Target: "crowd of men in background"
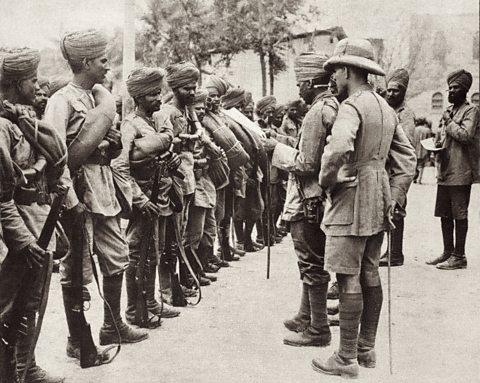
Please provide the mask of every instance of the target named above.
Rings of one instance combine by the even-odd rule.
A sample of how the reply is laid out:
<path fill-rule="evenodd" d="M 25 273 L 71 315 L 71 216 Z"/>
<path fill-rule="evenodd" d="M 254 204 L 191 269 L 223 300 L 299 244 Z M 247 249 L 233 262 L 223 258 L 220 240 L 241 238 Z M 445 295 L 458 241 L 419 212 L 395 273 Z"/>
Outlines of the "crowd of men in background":
<path fill-rule="evenodd" d="M 164 69 L 143 67 L 133 70 L 125 82 L 135 110 L 123 117 L 105 79 L 110 66 L 106 56 L 107 38 L 98 30 L 84 30 L 63 35 L 60 48 L 73 73 L 70 81 L 51 82 L 37 78 L 39 51 L 27 48 L 3 50 L 1 73 L 2 108 L 0 121 L 2 262 L 0 272 L 0 382 L 63 382 L 36 365 L 34 353 L 48 294 L 51 253 L 58 259 L 68 334 L 66 353 L 86 367 L 108 363 L 115 344 L 143 342 L 161 318 L 174 318 L 180 314 L 177 308 L 200 300 L 201 288 L 217 280 L 215 273 L 248 254 L 281 242 L 290 231 L 303 287 L 298 314 L 283 323 L 290 332 L 283 341 L 286 345 L 327 347 L 331 341 L 330 325 L 340 325 L 340 347 L 328 361 L 313 359 L 313 368 L 321 373 L 358 377 L 358 366 L 375 367 L 375 339 L 383 298 L 378 267 L 404 265 L 403 238 L 407 191 L 412 181 L 422 183 L 423 169 L 431 155 L 420 142 L 432 136 L 430 121 L 417 117 L 404 102 L 410 76 L 403 68 L 388 74 L 386 91 L 375 91 L 367 75 L 386 76 L 374 59 L 372 46 L 365 40 L 346 39 L 339 42 L 332 57 L 312 52 L 299 54 L 294 63 L 299 97 L 282 106 L 273 95 L 254 102 L 249 91 L 210 74 L 199 89 L 200 71 L 190 62 L 174 63 Z M 462 69 L 448 76 L 450 106 L 445 112 L 436 138 L 439 176 L 435 215 L 441 217 L 444 248 L 442 255 L 429 263 L 440 269 L 466 268 L 465 247 L 470 189 L 478 174 L 478 154 L 472 148 L 478 129 L 479 111 L 465 100 L 473 78 Z M 91 298 L 86 285 L 98 279 L 97 264 L 101 275 L 104 316 L 98 339 L 105 350 L 94 346 L 83 307 Z M 391 231 L 391 254 L 379 255 L 385 231 Z M 122 319 L 121 296 L 125 279 L 128 306 Z M 64 213 L 52 214 L 60 195 Z M 339 306 L 327 307 L 327 298 L 340 298 Z M 337 282 L 328 290 L 330 272 L 335 273 Z"/>

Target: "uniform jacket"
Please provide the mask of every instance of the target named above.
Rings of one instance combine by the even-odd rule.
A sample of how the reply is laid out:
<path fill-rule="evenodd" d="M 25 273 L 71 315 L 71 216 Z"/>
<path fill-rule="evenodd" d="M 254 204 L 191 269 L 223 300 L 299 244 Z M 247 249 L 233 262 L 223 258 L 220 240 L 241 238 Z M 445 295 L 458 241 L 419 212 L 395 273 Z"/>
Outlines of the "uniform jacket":
<path fill-rule="evenodd" d="M 402 206 L 404 205 L 406 194 L 414 176 L 416 164 L 414 150 L 403 130 L 399 125 L 395 112 L 386 102 L 366 84 L 342 103 L 332 130 L 331 139 L 324 151 L 319 179 L 320 184 L 327 192 L 327 200 L 322 227 L 326 234 L 332 236 L 369 236 L 387 229 L 387 212 L 390 208 L 392 199 Z M 347 183 L 337 182 L 344 176 L 355 176 L 355 180 Z"/>
<path fill-rule="evenodd" d="M 293 173 L 296 177 L 290 177 L 287 187 L 287 194 L 286 201 L 289 201 L 291 206 L 285 208 L 293 219 L 303 216 L 303 207 L 299 202 L 302 198 L 291 193 L 299 193 L 298 189 L 300 188 L 305 198 L 322 197 L 323 191 L 318 182 L 318 174 L 320 170 L 321 160 L 325 145 L 327 134 L 331 129 L 335 120 L 338 109 L 338 101 L 329 93 L 322 93 L 314 100 L 310 109 L 304 118 L 297 147 L 293 148 L 283 143 L 278 143 L 275 148 L 272 159 L 272 164 L 279 168 Z M 298 214 L 292 212 L 296 210 Z"/>
<path fill-rule="evenodd" d="M 436 141 L 443 149 L 437 156 L 437 183 L 441 185 L 469 185 L 476 181 L 478 177 L 478 163 L 480 154 L 478 151 L 478 139 L 480 118 L 478 108 L 466 101 L 456 109 L 452 104 L 446 109 L 452 117 L 447 121 L 442 117 L 436 137 Z"/>
<path fill-rule="evenodd" d="M 415 117 L 414 113 L 407 104 L 406 105 L 404 101 L 399 107 L 395 108 L 399 122 L 411 144 L 413 145 L 414 141 L 415 129 Z"/>
<path fill-rule="evenodd" d="M 176 137 L 180 134 L 188 133 L 188 123 L 186 114 L 171 104 L 165 104 L 167 105 L 162 105 L 160 110 L 154 114 L 154 118 L 157 131 L 163 131 L 168 130 L 173 131 L 174 137 Z M 179 154 L 182 161 L 178 169 L 185 177 L 183 180 L 176 177 L 174 179 L 175 184 L 180 187 L 184 195 L 188 195 L 194 193 L 195 189 L 195 179 L 193 171 L 194 165 L 193 155 L 192 151 L 182 149 Z"/>
<path fill-rule="evenodd" d="M 81 170 L 84 180 L 82 187 L 83 196 L 78 196 L 74 190 L 72 176 L 67 166 L 61 178 L 61 184 L 70 187 L 66 200 L 66 208 L 70 209 L 77 205 L 80 197 L 90 212 L 108 217 L 112 217 L 120 214 L 121 208 L 116 196 L 112 173 L 110 166 L 90 163 L 82 165 Z M 56 129 L 58 133 L 68 145 L 73 141 L 83 127 L 87 112 L 95 107 L 95 102 L 91 90 L 84 89 L 70 82 L 63 88 L 54 94 L 48 101 L 45 113 L 44 120 Z"/>
<path fill-rule="evenodd" d="M 162 148 L 168 147 L 173 138 L 173 132 L 168 130 L 161 132 L 155 130 L 153 120 L 149 121 L 131 112 L 124 120 L 121 125 L 122 139 L 122 153 L 112 163 L 112 167 L 129 179 L 132 187 L 133 199 L 133 206 L 140 210 L 149 200 L 152 184 L 152 179 L 154 175 L 156 166 L 155 156 L 152 156 L 136 163 L 131 161 L 131 156 L 132 152 L 135 148 L 135 141 L 139 139 L 156 137 L 161 142 L 165 141 L 167 144 L 162 144 Z M 162 216 L 168 216 L 172 214 L 168 194 L 172 186 L 173 180 L 169 177 L 163 177 L 160 181 L 159 187 L 158 204 Z M 155 154 L 160 154 L 166 150 L 162 150 Z"/>

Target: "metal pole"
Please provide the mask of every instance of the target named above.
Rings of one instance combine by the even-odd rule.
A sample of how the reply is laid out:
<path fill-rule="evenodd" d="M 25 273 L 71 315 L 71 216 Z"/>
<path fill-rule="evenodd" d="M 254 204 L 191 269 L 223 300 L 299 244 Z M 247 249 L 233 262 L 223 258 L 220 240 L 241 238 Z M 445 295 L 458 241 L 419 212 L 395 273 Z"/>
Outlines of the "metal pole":
<path fill-rule="evenodd" d="M 130 72 L 134 69 L 135 61 L 135 0 L 124 0 L 124 19 L 123 42 L 122 78 L 122 114 L 123 118 L 133 110 L 133 101 L 129 95 L 124 84 Z"/>
<path fill-rule="evenodd" d="M 393 375 L 393 368 L 392 345 L 392 331 L 391 302 L 391 252 L 392 248 L 391 233 L 390 229 L 387 233 L 387 248 L 388 246 L 387 254 L 387 262 L 388 268 L 387 272 L 388 290 L 388 328 L 389 350 L 389 366 L 390 374 Z"/>

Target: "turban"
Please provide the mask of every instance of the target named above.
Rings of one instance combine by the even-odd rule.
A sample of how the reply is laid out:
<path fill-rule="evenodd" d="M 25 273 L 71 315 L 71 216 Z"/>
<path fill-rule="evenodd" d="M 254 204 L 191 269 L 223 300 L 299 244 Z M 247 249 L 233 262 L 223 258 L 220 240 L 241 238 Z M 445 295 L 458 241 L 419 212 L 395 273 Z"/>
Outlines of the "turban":
<path fill-rule="evenodd" d="M 23 80 L 36 75 L 38 66 L 40 61 L 40 56 L 39 51 L 28 48 L 13 48 L 15 49 L 4 50 L 2 53 L 2 57 L 1 74 L 3 79 L 8 81 L 11 80 Z"/>
<path fill-rule="evenodd" d="M 397 84 L 401 87 L 406 90 L 408 86 L 409 82 L 409 76 L 408 71 L 402 68 L 400 69 L 396 69 L 389 77 L 387 81 L 387 84 L 393 84 L 393 83 Z"/>
<path fill-rule="evenodd" d="M 304 104 L 303 100 L 299 99 L 289 101 L 286 105 L 287 110 L 288 109 L 293 108 L 297 108 L 295 109 L 299 110 L 303 109 L 304 105 Z"/>
<path fill-rule="evenodd" d="M 61 40 L 60 47 L 64 58 L 68 61 L 78 63 L 85 59 L 94 59 L 106 54 L 107 38 L 103 32 L 95 29 L 87 29 L 89 30 L 84 30 L 67 33 Z"/>
<path fill-rule="evenodd" d="M 295 58 L 294 65 L 294 69 L 296 77 L 297 82 L 301 82 L 316 79 L 320 79 L 326 86 L 331 74 L 324 69 L 324 65 L 328 58 L 326 55 L 320 54 L 313 52 L 307 52 L 301 54 Z"/>
<path fill-rule="evenodd" d="M 274 114 L 275 117 L 281 117 L 285 114 L 286 108 L 286 106 L 281 104 L 277 105 L 275 105 Z"/>
<path fill-rule="evenodd" d="M 464 70 L 465 69 L 461 69 L 453 72 L 449 74 L 447 78 L 447 82 L 449 86 L 452 85 L 456 84 L 461 86 L 462 87 L 467 91 L 469 90 L 471 86 L 473 81 L 471 73 Z"/>
<path fill-rule="evenodd" d="M 208 88 L 212 88 L 217 90 L 219 96 L 224 96 L 229 88 L 229 84 L 224 80 L 218 76 L 214 75 L 211 75 L 206 81 L 205 87 L 208 89 Z"/>
<path fill-rule="evenodd" d="M 276 98 L 273 96 L 267 96 L 260 99 L 257 103 L 256 108 L 256 112 L 258 116 L 262 116 L 269 111 L 274 111 L 275 105 L 276 107 L 277 102 Z"/>
<path fill-rule="evenodd" d="M 201 103 L 205 103 L 206 100 L 208 96 L 208 92 L 207 91 L 202 89 L 198 89 L 195 95 L 194 102 L 193 100 L 193 105 Z"/>
<path fill-rule="evenodd" d="M 192 63 L 183 61 L 176 64 L 168 65 L 166 68 L 166 80 L 169 87 L 173 89 L 179 88 L 184 86 L 192 82 L 198 81 L 200 73 L 196 66 Z"/>
<path fill-rule="evenodd" d="M 245 101 L 245 90 L 241 88 L 230 88 L 222 98 L 221 100 L 222 102 L 222 106 L 226 109 L 228 109 L 239 106 Z"/>
<path fill-rule="evenodd" d="M 126 85 L 129 95 L 134 98 L 140 97 L 151 94 L 161 91 L 163 77 L 164 75 L 163 71 L 155 68 L 143 67 L 142 68 L 134 69 L 130 74 L 126 82 Z"/>

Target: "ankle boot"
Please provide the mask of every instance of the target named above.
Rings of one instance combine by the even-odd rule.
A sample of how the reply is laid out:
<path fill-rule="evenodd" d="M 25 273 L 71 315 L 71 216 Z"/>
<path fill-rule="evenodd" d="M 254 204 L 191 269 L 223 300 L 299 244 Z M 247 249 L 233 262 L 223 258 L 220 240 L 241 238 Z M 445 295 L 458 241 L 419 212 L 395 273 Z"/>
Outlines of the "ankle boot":
<path fill-rule="evenodd" d="M 312 366 L 315 371 L 323 373 L 329 375 L 337 375 L 346 378 L 354 379 L 358 377 L 359 371 L 359 367 L 358 363 L 356 359 L 350 359 L 341 357 L 336 351 L 330 358 L 324 361 L 319 358 L 312 359 Z"/>
<path fill-rule="evenodd" d="M 79 315 L 76 311 L 75 306 L 77 303 L 75 300 L 75 292 L 74 288 L 70 287 L 62 287 L 62 291 L 64 307 L 69 334 L 67 342 L 66 351 L 67 356 L 80 360 L 80 343 L 81 339 L 80 330 L 80 319 Z"/>
<path fill-rule="evenodd" d="M 148 332 L 132 328 L 123 322 L 120 312 L 122 281 L 123 283 L 123 273 L 120 274 L 103 278 L 103 290 L 106 303 L 104 303 L 104 323 L 100 331 L 100 344 L 105 345 L 123 343 L 136 343 L 144 340 L 148 338 Z M 118 328 L 119 335 L 117 332 Z"/>
<path fill-rule="evenodd" d="M 232 254 L 229 242 L 228 229 L 229 228 L 222 228 L 224 227 L 220 228 L 221 237 L 219 238 L 220 242 L 221 249 L 222 255 L 224 260 L 228 262 L 234 261 L 238 261 L 240 259 L 239 257 Z"/>
<path fill-rule="evenodd" d="M 310 324 L 310 304 L 308 288 L 309 286 L 306 284 L 302 284 L 302 291 L 300 307 L 298 312 L 292 319 L 288 319 L 283 322 L 286 328 L 291 331 L 296 332 L 303 332 Z"/>
<path fill-rule="evenodd" d="M 29 352 L 31 347 L 35 331 L 35 318 L 34 314 L 28 314 L 26 324 L 27 326 L 25 335 L 19 335 L 16 346 L 17 372 L 19 377 L 23 376 L 27 361 Z M 36 365 L 35 355 L 34 354 L 26 374 L 25 383 L 60 383 L 64 381 L 64 377 L 58 377 L 50 375 L 43 369 Z"/>

